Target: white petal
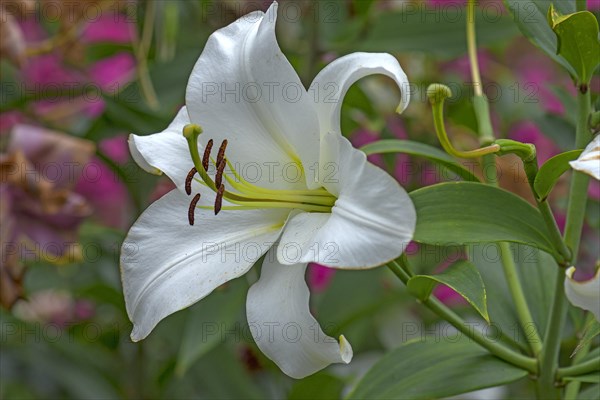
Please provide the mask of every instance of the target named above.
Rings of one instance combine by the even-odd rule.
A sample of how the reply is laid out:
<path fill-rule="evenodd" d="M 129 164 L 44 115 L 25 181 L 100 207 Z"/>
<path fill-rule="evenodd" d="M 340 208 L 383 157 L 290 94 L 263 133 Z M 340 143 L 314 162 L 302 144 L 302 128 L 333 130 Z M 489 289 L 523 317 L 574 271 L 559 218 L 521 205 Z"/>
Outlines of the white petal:
<path fill-rule="evenodd" d="M 600 135 L 597 135 L 588 145 L 577 160 L 569 162 L 573 169 L 583 172 L 593 177 L 598 180 L 600 180 Z"/>
<path fill-rule="evenodd" d="M 131 337 L 135 341 L 145 338 L 160 320 L 173 313 L 189 306 L 206 296 L 218 286 L 245 273 L 268 249 L 277 238 L 287 216 L 286 212 L 267 210 L 223 211 L 215 217 L 213 210 L 195 210 L 196 222 L 193 227 L 188 224 L 188 208 L 191 198 L 177 190 L 173 190 L 150 206 L 135 223 L 124 242 L 121 254 L 121 271 L 127 311 L 134 327 Z M 198 204 L 208 204 L 209 197 L 207 192 L 207 200 Z"/>
<path fill-rule="evenodd" d="M 342 334 L 339 342 L 325 334 L 309 310 L 309 290 L 305 280 L 306 264 L 282 265 L 276 261 L 275 252 L 271 249 L 264 259 L 260 279 L 249 289 L 247 301 L 247 315 L 249 327 L 258 346 L 264 354 L 276 363 L 284 373 L 298 380 L 319 371 L 332 363 L 349 363 L 353 355 L 351 347 Z"/>
<path fill-rule="evenodd" d="M 350 86 L 363 77 L 374 74 L 382 74 L 394 79 L 401 92 L 401 101 L 397 108 L 397 112 L 401 113 L 408 104 L 410 97 L 409 83 L 406 75 L 396 59 L 392 55 L 385 53 L 353 53 L 337 59 L 321 70 L 311 85 L 311 90 L 319 93 L 316 102 L 322 134 L 330 132 L 341 133 L 340 126 L 341 110 L 343 99 Z"/>
<path fill-rule="evenodd" d="M 310 167 L 318 163 L 319 125 L 313 105 L 297 74 L 278 46 L 275 35 L 277 5 L 275 1 L 266 13 L 256 12 L 247 15 L 226 27 L 212 34 L 194 68 L 187 87 L 186 101 L 192 121 L 205 129 L 201 139 L 203 144 L 212 137 L 218 145 L 224 138 L 229 141 L 227 151 L 228 157 L 234 164 L 238 163 L 244 176 L 244 168 L 250 169 L 244 177 L 264 186 L 283 188 L 298 188 L 306 185 L 303 179 L 296 182 L 295 177 L 301 161 L 307 175 L 311 173 Z M 262 175 L 256 177 L 257 165 Z M 310 176 L 311 188 L 316 185 Z"/>
<path fill-rule="evenodd" d="M 598 270 L 593 278 L 587 281 L 581 282 L 573 280 L 573 275 L 575 271 L 575 267 L 570 267 L 566 272 L 567 278 L 565 281 L 565 289 L 567 297 L 572 304 L 576 306 L 589 311 L 600 321 L 600 270 Z"/>
<path fill-rule="evenodd" d="M 338 197 L 331 214 L 303 213 L 294 216 L 286 225 L 278 247 L 278 258 L 281 263 L 286 264 L 304 262 L 315 262 L 332 267 L 354 269 L 376 267 L 392 260 L 400 256 L 412 238 L 416 223 L 416 212 L 408 194 L 388 173 L 367 162 L 365 154 L 353 148 L 347 139 L 335 134 L 329 134 L 329 139 L 338 143 L 338 147 L 330 146 L 339 157 L 338 163 L 334 164 L 337 169 L 324 184 L 331 193 L 335 193 Z"/>
<path fill-rule="evenodd" d="M 146 136 L 130 135 L 129 140 L 129 148 L 133 158 L 141 168 L 151 173 L 157 174 L 163 171 L 183 192 L 186 177 L 193 165 L 189 152 L 187 142 L 183 135 L 182 131 L 184 126 L 190 123 L 186 107 L 184 106 L 180 110 L 171 124 L 162 132 Z"/>

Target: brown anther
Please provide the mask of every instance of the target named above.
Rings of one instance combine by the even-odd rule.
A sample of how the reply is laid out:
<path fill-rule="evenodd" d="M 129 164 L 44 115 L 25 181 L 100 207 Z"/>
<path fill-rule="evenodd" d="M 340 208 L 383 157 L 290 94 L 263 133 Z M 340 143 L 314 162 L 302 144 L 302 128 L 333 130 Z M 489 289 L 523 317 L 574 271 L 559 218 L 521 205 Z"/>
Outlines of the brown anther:
<path fill-rule="evenodd" d="M 185 183 L 185 189 L 188 196 L 191 194 L 191 190 L 192 190 L 191 186 L 193 177 L 194 177 L 197 172 L 197 170 L 194 166 L 189 172 L 186 178 Z"/>
<path fill-rule="evenodd" d="M 221 184 L 217 191 L 215 202 L 214 211 L 216 216 L 220 211 L 222 206 L 222 202 L 224 191 L 225 188 L 223 184 Z"/>
<path fill-rule="evenodd" d="M 224 171 L 226 165 L 225 160 L 221 160 L 217 167 L 217 170 L 215 178 L 215 185 L 216 187 L 220 187 L 222 184 L 222 179 Z"/>
<path fill-rule="evenodd" d="M 195 215 L 195 209 L 197 204 L 200 199 L 201 195 L 199 193 L 195 195 L 190 204 L 188 212 L 188 217 L 189 225 L 192 226 L 194 225 Z"/>
<path fill-rule="evenodd" d="M 218 166 L 224 158 L 225 152 L 228 142 L 225 138 L 222 143 L 219 149 L 218 156 L 217 155 L 216 165 Z"/>
<path fill-rule="evenodd" d="M 213 139 L 210 139 L 206 145 L 203 157 L 202 164 L 205 171 L 207 171 L 209 166 L 210 156 L 211 151 L 213 146 Z"/>

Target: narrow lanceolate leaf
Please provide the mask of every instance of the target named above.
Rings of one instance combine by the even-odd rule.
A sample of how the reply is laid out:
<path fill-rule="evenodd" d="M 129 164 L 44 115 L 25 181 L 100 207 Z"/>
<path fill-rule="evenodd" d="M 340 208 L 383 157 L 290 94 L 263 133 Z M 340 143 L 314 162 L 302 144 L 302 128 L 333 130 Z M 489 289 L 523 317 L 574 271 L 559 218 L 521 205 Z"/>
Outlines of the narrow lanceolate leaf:
<path fill-rule="evenodd" d="M 551 158 L 543 164 L 535 178 L 534 187 L 537 195 L 539 199 L 543 200 L 549 195 L 559 178 L 567 171 L 571 169 L 569 162 L 577 159 L 582 151 L 580 150 L 574 150 L 559 154 Z"/>
<path fill-rule="evenodd" d="M 360 149 L 368 155 L 379 153 L 402 153 L 425 158 L 434 163 L 442 166 L 451 171 L 462 178 L 467 181 L 480 181 L 473 173 L 463 166 L 442 150 L 422 143 L 406 140 L 389 139 L 387 140 L 382 140 L 368 144 Z"/>
<path fill-rule="evenodd" d="M 523 34 L 535 45 L 545 52 L 550 57 L 567 69 L 571 74 L 575 74 L 574 69 L 565 58 L 557 54 L 557 39 L 547 20 L 547 15 L 549 7 L 552 2 L 549 0 L 504 0 L 504 2 L 511 13 L 515 22 Z M 557 10 L 564 14 L 572 13 L 576 11 L 575 0 L 558 0 L 553 2 Z"/>
<path fill-rule="evenodd" d="M 599 26 L 595 16 L 588 11 L 584 11 L 563 15 L 559 12 L 551 5 L 548 12 L 548 21 L 557 37 L 557 53 L 567 60 L 575 71 L 580 83 L 587 84 L 590 82 L 593 73 L 600 62 L 600 44 L 598 40 Z"/>
<path fill-rule="evenodd" d="M 593 340 L 596 336 L 600 335 L 600 322 L 594 319 L 586 326 L 583 336 L 577 347 L 576 347 L 571 356 L 571 357 L 575 355 L 580 349 Z"/>
<path fill-rule="evenodd" d="M 489 317 L 487 307 L 486 290 L 482 279 L 476 267 L 472 263 L 462 260 L 453 264 L 441 273 L 436 275 L 418 275 L 411 278 L 408 283 L 408 289 L 420 299 L 425 300 L 430 296 L 435 286 L 441 283 L 453 289 L 472 305 L 479 314 L 489 323 Z"/>
<path fill-rule="evenodd" d="M 463 337 L 458 339 L 454 336 L 445 340 L 438 337 L 423 341 L 407 343 L 391 352 L 374 365 L 349 395 L 349 399 L 385 399 L 400 398 L 404 400 L 442 398 L 509 383 L 527 376 L 527 372 L 504 362 L 488 353 L 477 344 Z"/>
<path fill-rule="evenodd" d="M 414 236 L 416 242 L 441 245 L 463 245 L 477 243 L 500 242 L 506 241 L 527 244 L 552 254 L 556 254 L 546 232 L 546 226 L 538 210 L 521 198 L 507 191 L 487 185 L 471 182 L 453 182 L 434 185 L 419 189 L 409 194 L 417 211 L 417 224 Z"/>

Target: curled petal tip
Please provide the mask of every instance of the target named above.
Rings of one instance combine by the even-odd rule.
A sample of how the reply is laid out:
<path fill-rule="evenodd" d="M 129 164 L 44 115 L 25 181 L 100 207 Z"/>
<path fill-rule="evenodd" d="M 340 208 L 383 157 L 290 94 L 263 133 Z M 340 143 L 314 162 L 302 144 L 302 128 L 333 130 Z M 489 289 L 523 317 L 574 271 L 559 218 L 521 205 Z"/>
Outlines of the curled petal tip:
<path fill-rule="evenodd" d="M 341 358 L 343 362 L 347 364 L 350 363 L 353 357 L 353 350 L 351 345 L 350 344 L 346 339 L 344 335 L 340 335 L 339 339 L 340 353 Z"/>
<path fill-rule="evenodd" d="M 136 135 L 130 134 L 128 138 L 128 145 L 131 155 L 134 160 L 142 169 L 151 174 L 159 176 L 163 174 L 161 170 L 149 164 L 140 151 L 136 143 Z"/>
<path fill-rule="evenodd" d="M 402 114 L 405 110 L 406 109 L 408 104 L 403 101 L 401 102 L 400 102 L 395 111 L 398 114 Z"/>
<path fill-rule="evenodd" d="M 427 95 L 431 103 L 434 104 L 439 103 L 447 98 L 451 97 L 452 93 L 451 89 L 447 86 L 442 84 L 435 83 L 430 85 L 427 90 Z"/>

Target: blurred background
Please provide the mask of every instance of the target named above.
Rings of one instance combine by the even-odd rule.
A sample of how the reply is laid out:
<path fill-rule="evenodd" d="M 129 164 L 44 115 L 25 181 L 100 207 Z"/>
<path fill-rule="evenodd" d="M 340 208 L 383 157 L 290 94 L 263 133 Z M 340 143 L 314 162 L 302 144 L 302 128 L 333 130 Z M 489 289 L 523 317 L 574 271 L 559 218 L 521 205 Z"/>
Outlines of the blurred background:
<path fill-rule="evenodd" d="M 253 10 L 269 8 L 266 1 L 153 0 L 0 0 L 0 231 L 1 235 L 0 296 L 0 399 L 223 398 L 339 398 L 388 350 L 424 335 L 449 335 L 451 330 L 418 305 L 385 268 L 349 273 L 312 265 L 306 277 L 313 293 L 311 309 L 327 333 L 333 336 L 343 333 L 353 345 L 355 356 L 350 366 L 335 365 L 299 382 L 287 377 L 254 346 L 244 315 L 245 292 L 258 275 L 256 271 L 227 284 L 196 305 L 167 318 L 144 342 L 133 344 L 128 337 L 132 327 L 125 312 L 118 263 L 119 248 L 130 225 L 148 205 L 174 187 L 167 178 L 146 174 L 132 161 L 127 148 L 128 133 L 149 134 L 163 130 L 183 104 L 187 79 L 210 33 Z M 393 113 L 400 93 L 385 77 L 369 77 L 352 86 L 345 100 L 342 116 L 342 132 L 358 147 L 383 138 L 409 139 L 438 146 L 425 93 L 428 84 L 442 81 L 455 91 L 446 111 L 449 134 L 458 148 L 471 149 L 477 145 L 468 60 L 466 55 L 464 2 L 456 0 L 398 1 L 360 0 L 280 1 L 278 28 L 279 44 L 307 87 L 317 72 L 331 60 L 354 51 L 389 52 L 398 58 L 413 85 L 411 105 L 401 117 Z M 575 144 L 575 88 L 567 73 L 522 35 L 501 1 L 488 0 L 479 2 L 478 34 L 480 63 L 497 135 L 536 144 L 540 163 Z M 451 173 L 407 155 L 371 156 L 372 162 L 388 170 L 408 190 L 458 178 Z M 600 185 L 593 180 L 578 272 L 590 274 L 598 257 Z M 464 249 L 412 245 L 408 251 L 414 265 L 422 271 L 438 271 L 469 252 Z M 504 156 L 499 166 L 502 186 L 532 201 L 519 160 Z M 491 301 L 504 298 L 506 289 L 497 284 L 498 258 L 488 254 L 482 273 Z M 476 394 L 473 398 L 513 398 L 532 394 L 529 382 L 522 382 Z M 524 246 L 516 251 L 525 273 L 543 280 L 540 257 Z M 452 290 L 440 286 L 435 294 L 468 318 L 471 311 Z M 552 203 L 559 220 L 564 222 L 567 175 L 553 194 Z M 547 295 L 539 291 L 533 316 L 542 325 Z M 507 320 L 502 328 L 517 342 L 523 342 L 523 331 Z M 591 89 L 596 100 L 599 86 L 597 76 Z M 582 318 L 574 316 L 570 322 L 575 328 Z M 466 164 L 480 174 L 477 163 Z"/>

